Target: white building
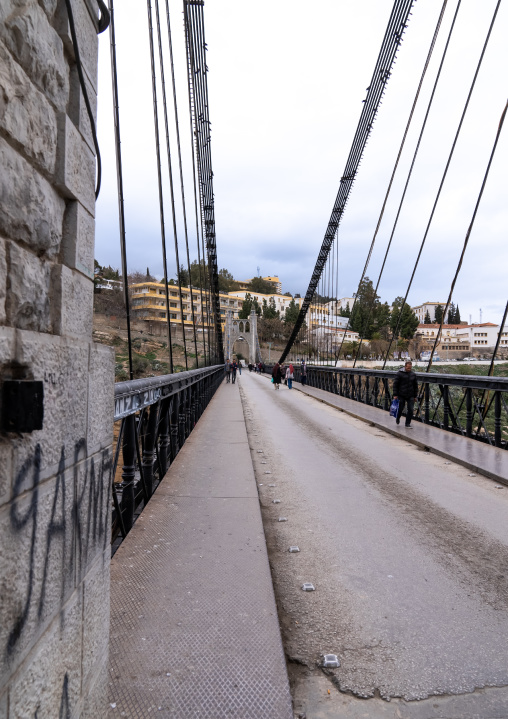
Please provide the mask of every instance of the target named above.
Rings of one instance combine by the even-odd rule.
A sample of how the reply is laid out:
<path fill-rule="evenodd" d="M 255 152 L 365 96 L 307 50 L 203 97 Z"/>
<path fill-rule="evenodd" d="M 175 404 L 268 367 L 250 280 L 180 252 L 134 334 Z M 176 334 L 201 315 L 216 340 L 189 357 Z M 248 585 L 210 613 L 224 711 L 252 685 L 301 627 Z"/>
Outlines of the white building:
<path fill-rule="evenodd" d="M 274 298 L 276 310 L 280 312 L 281 319 L 284 317 L 286 309 L 291 302 L 293 298 L 287 295 L 271 294 L 264 294 L 246 290 L 236 290 L 228 293 L 230 297 L 234 297 L 239 298 L 243 303 L 243 301 L 248 293 L 251 297 L 251 298 L 257 301 L 260 307 L 262 307 L 264 298 L 269 305 L 270 298 Z M 240 303 L 240 309 L 241 307 L 241 301 Z"/>
<path fill-rule="evenodd" d="M 492 323 L 482 323 L 469 325 L 465 324 L 453 325 L 443 325 L 440 340 L 442 346 L 451 350 L 458 349 L 458 350 L 465 349 L 477 350 L 494 348 L 496 344 L 500 326 Z M 434 341 L 439 330 L 439 324 L 420 324 L 415 333 L 430 342 Z M 508 349 L 508 331 L 503 331 L 500 340 L 499 348 Z"/>
<path fill-rule="evenodd" d="M 428 312 L 432 323 L 435 321 L 435 311 L 436 307 L 440 305 L 444 309 L 446 305 L 446 302 L 427 302 L 423 304 L 416 307 L 412 307 L 412 310 L 416 315 L 420 323 L 424 325 L 426 313 Z"/>
<path fill-rule="evenodd" d="M 457 338 L 466 339 L 470 342 L 471 349 L 494 348 L 497 341 L 500 326 L 492 323 L 481 323 L 466 326 L 457 331 Z M 500 339 L 499 348 L 508 348 L 508 331 L 503 331 Z"/>

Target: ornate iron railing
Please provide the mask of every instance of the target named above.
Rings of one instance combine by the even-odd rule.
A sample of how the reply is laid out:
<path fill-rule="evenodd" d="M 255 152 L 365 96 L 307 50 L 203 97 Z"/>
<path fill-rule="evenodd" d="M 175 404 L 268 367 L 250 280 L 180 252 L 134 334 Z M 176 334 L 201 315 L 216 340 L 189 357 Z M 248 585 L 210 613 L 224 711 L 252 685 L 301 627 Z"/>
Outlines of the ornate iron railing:
<path fill-rule="evenodd" d="M 115 383 L 115 448 L 113 472 L 113 487 L 112 545 L 114 552 L 150 498 L 178 453 L 224 377 L 223 364 L 210 367 L 158 377 Z M 121 478 L 118 474 L 120 453 L 123 460 Z"/>
<path fill-rule="evenodd" d="M 487 443 L 492 446 L 508 449 L 508 378 L 448 374 L 420 373 L 416 372 L 419 388 L 418 400 L 415 404 L 414 420 Z M 392 387 L 397 371 L 368 369 L 334 368 L 307 366 L 307 384 L 346 398 L 389 411 L 393 393 Z M 295 379 L 301 382 L 301 367 L 295 365 Z"/>

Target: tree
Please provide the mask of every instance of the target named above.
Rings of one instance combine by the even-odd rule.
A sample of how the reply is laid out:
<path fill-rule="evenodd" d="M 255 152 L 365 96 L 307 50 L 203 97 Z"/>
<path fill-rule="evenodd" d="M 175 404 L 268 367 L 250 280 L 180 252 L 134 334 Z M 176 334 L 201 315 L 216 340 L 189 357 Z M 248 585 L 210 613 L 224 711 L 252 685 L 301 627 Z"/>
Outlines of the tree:
<path fill-rule="evenodd" d="M 376 328 L 376 315 L 379 311 L 380 304 L 379 297 L 375 291 L 371 280 L 366 276 L 361 283 L 356 297 L 356 301 L 351 312 L 350 321 L 350 326 L 353 331 L 357 332 L 366 339 L 370 339 Z"/>
<path fill-rule="evenodd" d="M 441 304 L 440 304 L 436 306 L 435 311 L 435 323 L 440 325 L 443 320 L 443 317 L 444 309 Z"/>
<path fill-rule="evenodd" d="M 432 322 L 429 311 L 427 309 L 424 320 L 424 324 L 432 324 Z"/>
<path fill-rule="evenodd" d="M 296 323 L 300 310 L 293 298 L 286 309 L 284 317 L 284 323 L 293 325 Z"/>
<path fill-rule="evenodd" d="M 250 283 L 250 289 L 254 292 L 262 294 L 273 294 L 275 293 L 273 285 L 269 282 L 260 277 L 254 277 Z"/>
<path fill-rule="evenodd" d="M 238 284 L 234 279 L 233 275 L 225 268 L 221 268 L 218 273 L 219 279 L 219 291 L 227 293 L 232 291 L 236 289 Z"/>
<path fill-rule="evenodd" d="M 189 285 L 189 273 L 187 269 L 185 269 L 184 264 L 180 265 L 180 269 L 176 276 L 176 278 L 179 284 L 183 287 L 188 287 Z"/>
<path fill-rule="evenodd" d="M 413 338 L 417 327 L 418 327 L 419 321 L 417 317 L 403 297 L 397 297 L 394 301 L 391 316 L 390 326 L 393 333 L 395 333 L 398 325 L 398 337 L 408 340 Z M 401 318 L 399 324 L 399 317 Z"/>
<path fill-rule="evenodd" d="M 285 291 L 284 296 L 292 297 L 291 293 L 290 292 L 286 292 Z"/>
<path fill-rule="evenodd" d="M 460 324 L 461 322 L 460 310 L 458 305 L 456 306 L 455 315 L 455 324 Z"/>
<path fill-rule="evenodd" d="M 384 303 L 378 303 L 374 316 L 374 325 L 372 337 L 373 339 L 375 334 L 379 334 L 380 338 L 385 341 L 388 339 L 390 326 L 391 312 L 390 307 L 387 302 Z"/>
<path fill-rule="evenodd" d="M 351 312 L 349 304 L 349 302 L 348 301 L 345 308 L 342 308 L 341 306 L 340 312 L 340 316 L 349 318 L 351 316 Z"/>
<path fill-rule="evenodd" d="M 264 319 L 272 319 L 277 318 L 279 314 L 276 308 L 274 297 L 270 297 L 268 304 L 265 297 L 263 298 L 262 309 L 262 315 Z"/>
<path fill-rule="evenodd" d="M 289 335 L 284 324 L 278 317 L 271 319 L 260 318 L 258 321 L 258 336 L 260 341 L 263 342 L 275 341 L 283 339 L 287 339 Z"/>
<path fill-rule="evenodd" d="M 447 320 L 447 324 L 455 324 L 455 307 L 454 302 L 450 303 Z"/>
<path fill-rule="evenodd" d="M 242 307 L 238 315 L 240 319 L 248 319 L 251 313 L 253 308 L 259 317 L 261 314 L 261 309 L 258 302 L 251 297 L 250 293 L 246 293 L 245 299 L 242 304 Z"/>

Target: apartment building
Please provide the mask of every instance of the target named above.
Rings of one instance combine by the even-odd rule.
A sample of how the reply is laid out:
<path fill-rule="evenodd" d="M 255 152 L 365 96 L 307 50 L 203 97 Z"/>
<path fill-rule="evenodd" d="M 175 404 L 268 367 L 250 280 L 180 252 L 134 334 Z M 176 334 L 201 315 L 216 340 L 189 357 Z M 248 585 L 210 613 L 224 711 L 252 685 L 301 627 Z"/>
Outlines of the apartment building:
<path fill-rule="evenodd" d="M 283 319 L 286 310 L 293 298 L 287 295 L 275 294 L 265 294 L 251 291 L 251 290 L 246 289 L 244 290 L 236 290 L 229 293 L 229 297 L 238 298 L 240 305 L 240 309 L 247 294 L 249 294 L 253 299 L 257 301 L 261 308 L 263 304 L 263 300 L 266 300 L 267 305 L 272 297 L 274 301 L 276 309 L 280 314 L 281 319 Z"/>
<path fill-rule="evenodd" d="M 203 305 L 201 301 L 201 289 L 194 288 L 182 287 L 182 298 L 183 314 L 180 302 L 180 295 L 178 286 L 168 284 L 170 322 L 192 327 L 193 313 L 196 326 L 201 327 L 210 325 L 214 323 L 213 308 L 207 306 L 206 295 L 203 291 Z M 133 316 L 137 319 L 165 323 L 167 319 L 167 313 L 164 283 L 160 282 L 144 282 L 131 285 L 131 306 Z M 233 312 L 233 317 L 237 318 L 242 303 L 236 298 L 220 292 L 220 301 L 221 323 L 224 328 L 226 314 L 229 309 Z"/>
<path fill-rule="evenodd" d="M 440 304 L 443 309 L 446 305 L 446 301 L 444 302 L 427 302 L 415 307 L 412 307 L 412 311 L 416 314 L 420 324 L 424 324 L 425 320 L 426 313 L 428 312 L 432 323 L 435 321 L 435 310 Z"/>
<path fill-rule="evenodd" d="M 267 276 L 262 278 L 263 280 L 272 284 L 275 293 L 282 296 L 282 285 L 280 280 L 278 276 Z M 243 281 L 237 281 L 239 290 L 244 291 L 249 291 L 250 284 L 254 278 Z"/>

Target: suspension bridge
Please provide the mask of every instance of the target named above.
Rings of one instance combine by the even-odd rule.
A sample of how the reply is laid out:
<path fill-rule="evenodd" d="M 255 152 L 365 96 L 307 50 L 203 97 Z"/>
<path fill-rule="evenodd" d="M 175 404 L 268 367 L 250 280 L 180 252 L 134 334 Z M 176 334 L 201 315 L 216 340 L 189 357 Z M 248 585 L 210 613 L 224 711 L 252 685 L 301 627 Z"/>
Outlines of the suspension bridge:
<path fill-rule="evenodd" d="M 443 2 L 439 7 L 411 107 L 341 341 L 317 336 L 308 314 L 325 315 L 330 298 L 338 298 L 341 261 L 340 229 L 376 123 L 413 10 L 413 0 L 394 0 L 339 185 L 300 310 L 277 364 L 293 368 L 294 384 L 275 393 L 271 366 L 261 354 L 256 311 L 241 320 L 221 301 L 212 153 L 212 116 L 203 0 L 183 0 L 183 60 L 176 57 L 169 0 L 146 0 L 159 230 L 163 281 L 154 296 L 166 341 L 168 373 L 136 379 L 129 247 L 129 215 L 124 168 L 129 151 L 124 139 L 117 26 L 113 0 L 67 0 L 59 4 L 31 3 L 0 13 L 5 112 L 0 113 L 0 145 L 5 176 L 0 263 L 6 283 L 2 298 L 2 473 L 0 481 L 2 679 L 0 686 L 0 715 L 7 717 L 274 717 L 405 717 L 417 719 L 508 716 L 506 637 L 508 626 L 508 379 L 495 375 L 495 362 L 505 327 L 508 302 L 486 377 L 432 372 L 434 358 L 503 132 L 506 104 L 490 122 L 490 147 L 460 243 L 441 321 L 424 371 L 414 373 L 418 385 L 412 426 L 397 425 L 389 413 L 397 372 L 387 364 L 402 335 L 402 318 L 434 219 L 489 44 L 496 41 L 501 0 L 481 7 L 489 19 L 435 193 L 379 367 L 362 367 L 362 348 L 380 304 L 377 295 L 419 155 L 463 2 Z M 122 291 L 126 322 L 128 380 L 115 382 L 113 350 L 92 342 L 94 214 L 104 167 L 96 125 L 98 37 L 109 34 Z M 396 208 L 372 294 L 363 302 L 359 340 L 350 368 L 340 362 L 351 317 L 357 316 L 385 211 L 394 193 Z M 237 341 L 248 342 L 250 366 L 263 361 L 265 373 L 239 369 L 235 383 L 224 383 L 225 361 L 233 357 Z M 184 367 L 176 364 L 176 339 L 182 342 Z"/>

